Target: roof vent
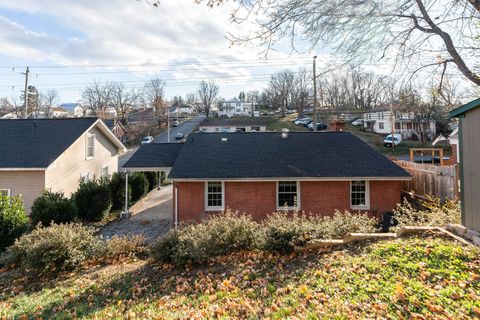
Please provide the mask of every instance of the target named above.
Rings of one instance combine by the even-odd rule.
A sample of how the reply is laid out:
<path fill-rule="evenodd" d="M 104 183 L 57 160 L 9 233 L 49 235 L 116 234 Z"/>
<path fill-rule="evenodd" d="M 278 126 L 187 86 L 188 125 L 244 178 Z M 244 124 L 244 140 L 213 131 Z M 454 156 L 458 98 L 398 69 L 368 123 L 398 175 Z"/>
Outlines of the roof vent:
<path fill-rule="evenodd" d="M 283 128 L 282 130 L 282 134 L 281 135 L 283 139 L 289 138 L 288 137 L 289 130 L 287 128 Z"/>
<path fill-rule="evenodd" d="M 227 138 L 226 137 L 222 137 L 221 140 L 221 142 L 227 142 Z"/>

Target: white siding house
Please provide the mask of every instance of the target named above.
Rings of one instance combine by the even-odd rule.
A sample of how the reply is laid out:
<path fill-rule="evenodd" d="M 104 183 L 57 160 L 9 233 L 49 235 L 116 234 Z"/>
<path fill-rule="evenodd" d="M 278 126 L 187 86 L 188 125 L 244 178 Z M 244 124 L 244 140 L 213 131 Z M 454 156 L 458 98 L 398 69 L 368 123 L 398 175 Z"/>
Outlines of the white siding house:
<path fill-rule="evenodd" d="M 374 132 L 380 134 L 387 135 L 392 133 L 401 134 L 404 139 L 410 139 L 415 136 L 420 132 L 425 132 L 427 137 L 431 140 L 436 136 L 436 124 L 435 120 L 429 119 L 422 119 L 420 123 L 417 121 L 414 113 L 410 113 L 392 112 L 389 110 L 381 110 L 364 113 L 363 121 L 364 119 L 364 129 L 367 131 Z"/>
<path fill-rule="evenodd" d="M 236 100 L 232 100 L 234 101 L 225 101 L 219 109 L 218 114 L 218 116 L 223 117 L 228 117 L 228 118 L 236 116 L 249 116 L 252 110 L 252 104 Z"/>

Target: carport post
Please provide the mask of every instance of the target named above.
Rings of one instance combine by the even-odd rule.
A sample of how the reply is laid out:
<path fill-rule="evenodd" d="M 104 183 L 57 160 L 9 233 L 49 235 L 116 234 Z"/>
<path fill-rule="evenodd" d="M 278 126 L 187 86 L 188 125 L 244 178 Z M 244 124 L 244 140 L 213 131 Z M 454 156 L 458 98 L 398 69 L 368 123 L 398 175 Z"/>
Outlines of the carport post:
<path fill-rule="evenodd" d="M 126 169 L 125 171 L 125 202 L 123 214 L 122 216 L 126 218 L 129 218 L 130 214 L 129 215 L 128 200 L 128 179 L 129 173 Z"/>

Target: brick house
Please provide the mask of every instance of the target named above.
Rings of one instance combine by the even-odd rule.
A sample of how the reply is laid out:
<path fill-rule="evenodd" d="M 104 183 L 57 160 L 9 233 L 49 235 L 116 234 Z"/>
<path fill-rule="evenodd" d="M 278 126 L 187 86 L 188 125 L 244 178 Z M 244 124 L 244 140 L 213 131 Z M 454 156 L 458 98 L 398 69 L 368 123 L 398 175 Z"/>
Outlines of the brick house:
<path fill-rule="evenodd" d="M 254 134 L 234 133 L 191 134 L 182 146 L 174 149 L 160 145 L 146 147 L 158 149 L 156 154 L 162 154 L 161 160 L 151 165 L 156 167 L 171 168 L 169 177 L 173 182 L 174 193 L 173 200 L 173 220 L 177 223 L 191 220 L 198 221 L 207 216 L 228 208 L 251 214 L 257 221 L 274 212 L 280 210 L 299 210 L 309 214 L 332 215 L 336 209 L 367 212 L 371 215 L 380 217 L 383 212 L 391 211 L 401 200 L 401 181 L 412 179 L 408 173 L 355 136 L 346 132 L 295 132 L 291 133 L 263 132 Z M 125 167 L 137 165 L 141 162 L 135 154 Z M 145 156 L 146 151 L 138 154 Z"/>

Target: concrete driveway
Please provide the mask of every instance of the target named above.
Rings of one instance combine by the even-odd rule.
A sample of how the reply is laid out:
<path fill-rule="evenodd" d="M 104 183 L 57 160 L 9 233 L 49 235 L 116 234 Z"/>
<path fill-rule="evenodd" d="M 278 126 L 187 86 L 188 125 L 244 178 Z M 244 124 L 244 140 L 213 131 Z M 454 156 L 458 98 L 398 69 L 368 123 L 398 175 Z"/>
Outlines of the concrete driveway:
<path fill-rule="evenodd" d="M 103 237 L 108 239 L 114 236 L 124 236 L 143 235 L 148 243 L 152 243 L 157 239 L 165 235 L 172 226 L 172 193 L 173 187 L 170 185 L 157 190 L 153 190 L 146 196 L 135 204 L 130 208 L 131 218 L 115 221 L 105 226 L 100 232 Z"/>

